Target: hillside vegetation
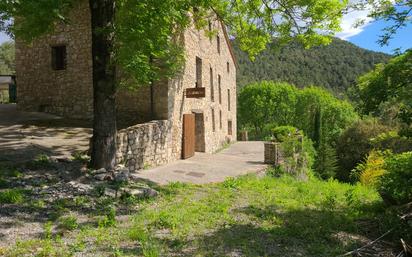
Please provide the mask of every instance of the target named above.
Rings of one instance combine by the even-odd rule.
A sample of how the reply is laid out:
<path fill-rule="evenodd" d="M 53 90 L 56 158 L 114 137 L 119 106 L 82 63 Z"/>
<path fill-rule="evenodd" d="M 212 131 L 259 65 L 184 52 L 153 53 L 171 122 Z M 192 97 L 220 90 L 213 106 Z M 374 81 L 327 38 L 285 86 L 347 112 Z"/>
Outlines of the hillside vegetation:
<path fill-rule="evenodd" d="M 297 43 L 290 44 L 280 49 L 276 49 L 276 42 L 274 42 L 253 62 L 249 59 L 247 54 L 241 51 L 236 43 L 233 43 L 239 66 L 238 69 L 238 86 L 242 87 L 249 83 L 264 80 L 270 80 L 286 82 L 302 87 L 313 85 L 321 86 L 339 94 L 345 91 L 349 86 L 354 84 L 359 76 L 373 69 L 376 64 L 389 61 L 390 55 L 371 51 L 363 49 L 343 40 L 338 39 L 334 39 L 333 43 L 327 46 L 316 47 L 309 49 L 305 49 Z"/>

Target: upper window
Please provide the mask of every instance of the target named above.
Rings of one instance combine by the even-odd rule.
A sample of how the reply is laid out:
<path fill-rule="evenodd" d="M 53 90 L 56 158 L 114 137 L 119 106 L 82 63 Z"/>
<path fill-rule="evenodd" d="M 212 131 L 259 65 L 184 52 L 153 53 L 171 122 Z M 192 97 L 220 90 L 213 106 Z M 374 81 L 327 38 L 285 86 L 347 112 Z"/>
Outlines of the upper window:
<path fill-rule="evenodd" d="M 66 46 L 62 45 L 60 46 L 53 46 L 52 49 L 52 66 L 53 70 L 65 70 L 67 65 L 67 57 Z"/>
<path fill-rule="evenodd" d="M 221 50 L 220 47 L 221 49 L 220 44 L 220 38 L 221 37 L 217 36 L 217 50 L 220 55 Z"/>
<path fill-rule="evenodd" d="M 230 64 L 231 63 L 227 62 L 227 72 L 230 73 Z"/>
<path fill-rule="evenodd" d="M 214 102 L 214 87 L 213 74 L 213 70 L 211 66 L 210 69 L 210 80 L 211 96 L 211 101 Z"/>
<path fill-rule="evenodd" d="M 196 78 L 195 87 L 202 87 L 202 59 L 198 57 L 196 57 Z"/>
<path fill-rule="evenodd" d="M 221 81 L 221 77 L 222 76 L 218 75 L 218 87 L 219 93 L 218 91 L 219 95 L 219 104 L 222 104 L 222 94 Z"/>

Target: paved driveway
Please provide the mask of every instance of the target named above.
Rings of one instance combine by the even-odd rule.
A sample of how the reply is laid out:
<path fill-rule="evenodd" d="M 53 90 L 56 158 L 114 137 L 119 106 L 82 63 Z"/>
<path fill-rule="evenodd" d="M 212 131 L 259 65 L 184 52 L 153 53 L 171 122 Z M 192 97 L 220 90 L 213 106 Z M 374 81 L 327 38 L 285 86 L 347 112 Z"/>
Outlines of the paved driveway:
<path fill-rule="evenodd" d="M 263 163 L 264 155 L 264 147 L 263 142 L 239 142 L 232 145 L 228 148 L 216 154 L 196 153 L 195 157 L 185 160 L 180 160 L 170 164 L 163 166 L 138 172 L 137 177 L 148 180 L 163 185 L 173 181 L 185 182 L 199 184 L 224 181 L 228 177 L 234 177 L 250 173 L 255 173 L 264 170 L 267 166 Z"/>

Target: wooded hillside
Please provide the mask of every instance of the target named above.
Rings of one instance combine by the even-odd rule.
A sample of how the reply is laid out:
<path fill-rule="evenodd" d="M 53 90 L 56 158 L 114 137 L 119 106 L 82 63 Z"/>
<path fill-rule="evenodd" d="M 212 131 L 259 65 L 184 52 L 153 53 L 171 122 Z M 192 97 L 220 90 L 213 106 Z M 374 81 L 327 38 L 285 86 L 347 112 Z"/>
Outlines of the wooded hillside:
<path fill-rule="evenodd" d="M 330 90 L 339 95 L 346 90 L 349 86 L 354 84 L 359 76 L 371 70 L 376 64 L 389 61 L 390 55 L 371 51 L 358 47 L 351 43 L 336 38 L 330 45 L 305 49 L 297 43 L 290 44 L 280 49 L 276 49 L 276 43 L 274 42 L 253 62 L 250 61 L 247 54 L 241 51 L 235 41 L 234 46 L 239 66 L 238 71 L 238 85 L 241 87 L 252 82 L 264 80 L 284 81 L 295 85 L 299 87 L 303 87 L 313 85 L 321 86 Z"/>

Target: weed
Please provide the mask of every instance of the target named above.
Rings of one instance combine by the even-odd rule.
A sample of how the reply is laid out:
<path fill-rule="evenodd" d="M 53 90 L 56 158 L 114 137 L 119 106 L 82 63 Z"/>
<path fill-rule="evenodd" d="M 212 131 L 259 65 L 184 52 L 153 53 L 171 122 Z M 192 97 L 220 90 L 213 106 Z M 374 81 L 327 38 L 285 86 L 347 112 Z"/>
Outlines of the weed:
<path fill-rule="evenodd" d="M 224 181 L 222 185 L 224 188 L 231 189 L 236 189 L 238 188 L 240 183 L 239 182 L 236 178 L 231 177 L 229 178 L 228 178 Z"/>
<path fill-rule="evenodd" d="M 71 231 L 77 229 L 79 225 L 78 224 L 77 219 L 75 216 L 71 215 L 72 216 L 62 217 L 59 220 L 59 228 L 64 229 L 62 230 L 67 230 Z"/>
<path fill-rule="evenodd" d="M 75 206 L 78 207 L 83 207 L 87 205 L 90 201 L 89 198 L 88 198 L 84 196 L 76 196 L 73 201 Z"/>
<path fill-rule="evenodd" d="M 106 190 L 106 186 L 102 184 L 100 184 L 96 186 L 93 191 L 94 191 L 94 192 L 97 197 L 101 197 L 104 196 Z"/>
<path fill-rule="evenodd" d="M 77 152 L 74 152 L 72 156 L 72 160 L 82 162 L 82 163 L 86 163 L 90 161 L 90 157 L 86 154 L 85 153 L 80 151 L 75 151 Z"/>
<path fill-rule="evenodd" d="M 39 154 L 41 155 L 36 156 L 36 158 L 32 161 L 28 163 L 28 168 L 33 169 L 46 169 L 51 167 L 52 165 L 52 164 L 48 156 L 44 154 Z"/>
<path fill-rule="evenodd" d="M 44 238 L 48 240 L 52 239 L 52 234 L 53 236 L 52 230 L 53 232 L 53 226 L 52 222 L 49 221 L 44 224 Z"/>
<path fill-rule="evenodd" d="M 114 207 L 111 207 L 108 213 L 104 216 L 99 218 L 98 221 L 98 226 L 99 228 L 114 227 L 116 224 L 116 211 Z"/>
<path fill-rule="evenodd" d="M 23 202 L 25 198 L 24 195 L 23 190 L 17 189 L 10 189 L 0 192 L 0 203 L 5 204 L 19 204 Z"/>

